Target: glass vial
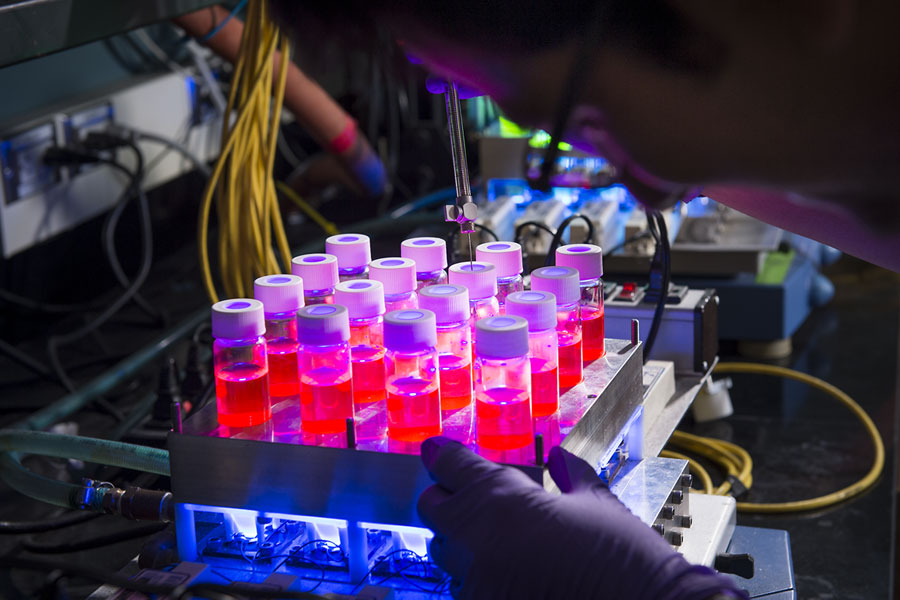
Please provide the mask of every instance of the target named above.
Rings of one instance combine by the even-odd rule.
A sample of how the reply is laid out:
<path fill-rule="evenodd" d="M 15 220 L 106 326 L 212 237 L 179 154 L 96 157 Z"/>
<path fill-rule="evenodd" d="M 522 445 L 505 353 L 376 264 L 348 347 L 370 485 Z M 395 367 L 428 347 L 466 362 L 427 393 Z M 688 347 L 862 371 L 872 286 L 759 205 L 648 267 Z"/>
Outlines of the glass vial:
<path fill-rule="evenodd" d="M 492 317 L 499 314 L 499 304 L 496 297 L 497 291 L 497 284 L 496 269 L 493 264 L 478 261 L 456 263 L 449 268 L 449 280 L 451 284 L 464 286 L 468 289 L 470 306 L 471 324 L 473 329 L 477 320 Z"/>
<path fill-rule="evenodd" d="M 581 315 L 583 335 L 583 356 L 585 364 L 606 355 L 604 341 L 605 336 L 604 315 L 602 250 L 600 246 L 589 244 L 570 244 L 556 249 L 556 265 L 574 268 L 579 272 Z"/>
<path fill-rule="evenodd" d="M 419 292 L 419 307 L 434 312 L 436 316 L 437 334 L 437 343 L 440 377 L 441 407 L 443 411 L 459 410 L 472 404 L 473 390 L 472 355 L 469 299 L 467 288 L 457 285 L 443 284 L 424 287 Z"/>
<path fill-rule="evenodd" d="M 303 296 L 303 282 L 300 277 L 293 275 L 270 275 L 256 279 L 254 283 L 254 297 L 263 303 L 265 318 L 265 332 L 269 377 L 269 393 L 273 404 L 288 398 L 295 398 L 299 396 L 299 383 L 297 350 L 298 346 L 296 312 L 304 305 Z"/>
<path fill-rule="evenodd" d="M 378 439 L 386 433 L 386 395 L 383 332 L 383 317 L 385 310 L 383 286 L 380 282 L 372 280 L 341 281 L 335 288 L 335 303 L 347 308 L 349 314 L 353 396 L 357 422 L 357 439 Z"/>
<path fill-rule="evenodd" d="M 393 441 L 418 443 L 442 432 L 436 326 L 436 320 L 433 312 L 421 308 L 388 312 L 385 317 L 384 336 L 386 351 L 385 369 L 387 389 L 388 435 Z"/>
<path fill-rule="evenodd" d="M 507 315 L 522 317 L 528 322 L 529 349 L 532 389 L 532 416 L 537 418 L 551 415 L 559 410 L 559 363 L 556 308 L 556 297 L 551 292 L 533 291 L 514 292 L 507 299 Z"/>
<path fill-rule="evenodd" d="M 213 353 L 218 421 L 222 425 L 232 427 L 245 427 L 265 423 L 271 419 L 271 404 L 269 395 L 268 366 L 265 337 L 265 321 L 263 304 L 256 299 L 242 299 L 223 300 L 212 306 L 212 334 L 214 338 Z"/>
<path fill-rule="evenodd" d="M 496 267 L 497 289 L 496 297 L 498 301 L 500 313 L 503 313 L 506 299 L 510 294 L 525 290 L 522 276 L 523 266 L 522 247 L 516 242 L 489 242 L 478 245 L 476 249 L 476 257 L 478 261 L 491 263 Z"/>
<path fill-rule="evenodd" d="M 326 253 L 334 255 L 337 259 L 339 277 L 340 281 L 363 279 L 368 278 L 368 265 L 371 260 L 370 239 L 367 235 L 349 233 L 351 234 L 341 234 L 328 237 L 325 242 Z"/>
<path fill-rule="evenodd" d="M 533 429 L 531 403 L 531 380 L 527 323 L 523 318 L 506 315 L 479 320 L 476 324 L 475 354 L 476 441 L 480 451 L 502 452 L 527 448 L 533 444 Z"/>
<path fill-rule="evenodd" d="M 302 278 L 304 283 L 304 302 L 306 306 L 321 304 L 333 304 L 334 287 L 339 281 L 337 258 L 334 255 L 319 253 L 302 255 L 292 258 L 291 273 Z"/>
<path fill-rule="evenodd" d="M 445 269 L 448 265 L 446 243 L 443 239 L 434 237 L 418 237 L 405 240 L 401 243 L 401 257 L 413 260 L 415 264 L 417 291 L 421 290 L 425 286 L 442 284 L 447 283 L 447 274 Z"/>
<path fill-rule="evenodd" d="M 347 308 L 339 305 L 314 305 L 301 308 L 297 314 L 299 349 L 298 347 L 302 432 L 313 434 L 338 434 L 346 431 L 346 419 L 354 417 L 351 378 L 351 356 L 349 344 L 350 332 Z"/>
<path fill-rule="evenodd" d="M 580 295 L 578 273 L 574 268 L 553 266 L 539 268 L 531 273 L 531 290 L 553 293 L 556 297 L 557 305 L 557 330 L 559 345 L 559 383 L 561 388 L 568 388 L 576 385 L 583 380 L 582 334 L 579 303 Z"/>
<path fill-rule="evenodd" d="M 369 266 L 369 278 L 381 282 L 384 288 L 385 309 L 388 313 L 395 310 L 414 309 L 418 307 L 416 292 L 415 262 L 411 259 L 396 257 L 389 257 L 372 261 Z"/>

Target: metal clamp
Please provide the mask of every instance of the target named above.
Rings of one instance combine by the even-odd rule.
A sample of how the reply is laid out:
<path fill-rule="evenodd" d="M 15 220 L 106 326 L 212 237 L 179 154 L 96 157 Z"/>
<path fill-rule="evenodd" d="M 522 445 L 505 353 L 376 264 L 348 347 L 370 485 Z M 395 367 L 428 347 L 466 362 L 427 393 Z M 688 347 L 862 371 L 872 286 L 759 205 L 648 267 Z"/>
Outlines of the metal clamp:
<path fill-rule="evenodd" d="M 472 200 L 465 145 L 465 141 L 457 86 L 455 82 L 448 81 L 445 97 L 451 153 L 453 162 L 454 182 L 457 196 L 455 205 L 445 205 L 445 220 L 449 222 L 455 222 L 459 224 L 461 233 L 472 233 L 475 229 L 473 223 L 477 218 L 478 213 L 477 207 Z"/>

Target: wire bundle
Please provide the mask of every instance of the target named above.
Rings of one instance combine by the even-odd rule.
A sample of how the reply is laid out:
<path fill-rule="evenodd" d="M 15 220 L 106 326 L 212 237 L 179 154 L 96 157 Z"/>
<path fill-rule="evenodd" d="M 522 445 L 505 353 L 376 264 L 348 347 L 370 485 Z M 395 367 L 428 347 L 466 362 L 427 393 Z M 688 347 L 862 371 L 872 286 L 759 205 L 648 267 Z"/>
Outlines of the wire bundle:
<path fill-rule="evenodd" d="M 290 48 L 288 40 L 271 21 L 267 3 L 263 0 L 250 0 L 223 126 L 222 149 L 204 193 L 200 209 L 198 233 L 201 269 L 207 293 L 213 302 L 219 299 L 211 271 L 207 238 L 212 201 L 215 196 L 219 224 L 218 255 L 221 278 L 225 293 L 230 297 L 246 297 L 252 290 L 252 280 L 259 276 L 282 271 L 273 248 L 273 238 L 285 266 L 290 264 L 291 255 L 278 206 L 272 171 L 275 156 L 281 109 L 286 83 Z M 276 73 L 274 63 L 277 46 L 282 57 Z M 275 101 L 270 101 L 270 90 Z"/>

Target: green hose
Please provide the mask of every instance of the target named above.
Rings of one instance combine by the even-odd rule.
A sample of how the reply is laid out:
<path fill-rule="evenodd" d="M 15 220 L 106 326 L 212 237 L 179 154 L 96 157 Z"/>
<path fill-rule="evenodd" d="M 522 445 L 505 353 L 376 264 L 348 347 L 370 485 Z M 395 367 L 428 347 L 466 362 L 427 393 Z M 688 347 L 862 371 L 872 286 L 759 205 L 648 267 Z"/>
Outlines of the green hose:
<path fill-rule="evenodd" d="M 169 475 L 169 455 L 168 451 L 151 447 L 94 438 L 30 431 L 0 430 L 0 450 L 26 454 L 38 454 L 49 457 L 66 458 L 136 470 L 167 476 Z"/>
<path fill-rule="evenodd" d="M 79 493 L 85 490 L 83 486 L 68 483 L 38 475 L 22 465 L 15 454 L 4 453 L 0 455 L 0 478 L 12 489 L 33 499 L 56 506 L 68 508 L 75 508 L 78 504 L 76 499 Z"/>

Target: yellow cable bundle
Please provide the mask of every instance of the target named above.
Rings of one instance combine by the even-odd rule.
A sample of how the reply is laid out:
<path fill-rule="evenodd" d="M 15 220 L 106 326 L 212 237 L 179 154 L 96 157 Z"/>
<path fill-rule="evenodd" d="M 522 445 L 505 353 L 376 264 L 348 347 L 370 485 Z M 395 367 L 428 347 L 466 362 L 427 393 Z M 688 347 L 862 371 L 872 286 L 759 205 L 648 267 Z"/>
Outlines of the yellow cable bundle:
<path fill-rule="evenodd" d="M 202 198 L 198 227 L 199 252 L 204 284 L 211 301 L 219 300 L 209 264 L 208 233 L 210 210 L 215 196 L 218 216 L 219 232 L 218 254 L 224 291 L 228 297 L 252 296 L 252 282 L 256 277 L 281 271 L 273 246 L 273 237 L 285 267 L 290 264 L 291 256 L 278 206 L 272 171 L 290 53 L 289 42 L 271 21 L 266 0 L 250 0 L 224 119 L 221 152 Z M 282 58 L 276 75 L 273 60 L 277 47 Z"/>
<path fill-rule="evenodd" d="M 867 474 L 857 482 L 829 494 L 804 500 L 773 503 L 760 503 L 738 502 L 737 507 L 740 512 L 769 513 L 787 513 L 820 509 L 831 506 L 860 494 L 874 485 L 883 471 L 885 456 L 883 441 L 874 423 L 864 409 L 842 390 L 816 377 L 790 369 L 765 364 L 735 362 L 718 364 L 714 373 L 746 373 L 782 377 L 802 382 L 831 396 L 849 408 L 865 428 L 873 444 L 874 454 L 873 464 Z M 735 478 L 749 489 L 752 485 L 752 458 L 743 448 L 723 440 L 698 436 L 675 430 L 670 441 L 671 445 L 707 459 L 722 469 L 726 474 Z M 731 483 L 726 481 L 714 490 L 708 473 L 700 464 L 683 454 L 665 449 L 660 456 L 690 460 L 691 470 L 703 483 L 706 493 L 725 495 L 731 490 Z"/>

